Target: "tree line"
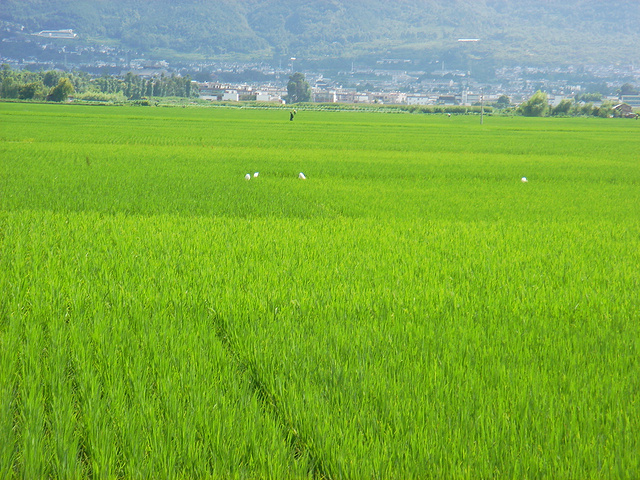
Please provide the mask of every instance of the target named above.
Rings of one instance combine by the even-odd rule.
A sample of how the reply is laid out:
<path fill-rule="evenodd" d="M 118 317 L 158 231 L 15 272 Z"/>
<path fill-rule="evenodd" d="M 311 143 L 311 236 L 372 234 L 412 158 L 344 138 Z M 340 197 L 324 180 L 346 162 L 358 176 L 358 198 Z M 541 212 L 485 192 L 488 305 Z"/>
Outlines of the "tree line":
<path fill-rule="evenodd" d="M 123 76 L 104 75 L 100 77 L 93 77 L 85 72 L 78 71 L 66 72 L 55 70 L 33 72 L 26 70 L 14 70 L 4 63 L 0 69 L 0 98 L 11 99 L 49 101 L 61 102 L 67 100 L 71 95 L 80 100 L 122 102 L 129 100 L 139 100 L 156 97 L 180 97 L 184 98 L 197 97 L 199 93 L 197 85 L 192 82 L 189 76 L 182 77 L 174 74 L 168 76 L 163 74 L 152 78 L 144 78 L 131 72 Z"/>
<path fill-rule="evenodd" d="M 549 105 L 547 93 L 538 91 L 515 109 L 515 113 L 520 115 L 532 117 L 555 116 L 593 116 L 605 118 L 621 116 L 622 112 L 620 109 L 614 109 L 615 104 L 609 101 L 601 102 L 598 106 L 586 100 L 598 101 L 600 99 L 590 97 L 581 98 L 579 97 L 574 101 L 570 99 L 564 99 L 557 105 L 553 106 Z"/>

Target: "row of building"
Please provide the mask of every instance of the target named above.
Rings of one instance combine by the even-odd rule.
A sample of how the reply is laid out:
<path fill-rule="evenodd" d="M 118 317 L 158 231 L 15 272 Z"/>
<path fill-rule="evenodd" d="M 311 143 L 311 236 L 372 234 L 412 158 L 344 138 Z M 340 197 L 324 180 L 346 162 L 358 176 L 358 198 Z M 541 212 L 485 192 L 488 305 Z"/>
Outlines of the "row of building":
<path fill-rule="evenodd" d="M 483 101 L 490 102 L 497 100 L 497 95 L 484 95 L 468 91 L 457 94 L 442 95 L 438 94 L 422 94 L 387 91 L 371 92 L 360 92 L 354 89 L 326 89 L 313 87 L 311 101 L 317 103 L 380 104 L 411 105 L 469 105 L 478 104 Z M 248 85 L 234 85 L 211 82 L 198 83 L 201 99 L 213 101 L 231 101 L 254 100 L 260 102 L 275 102 L 284 103 L 287 92 L 286 88 L 274 86 L 263 86 L 255 87 Z"/>
<path fill-rule="evenodd" d="M 317 103 L 376 104 L 405 105 L 443 105 L 450 106 L 459 105 L 466 106 L 495 103 L 502 94 L 464 90 L 459 93 L 442 94 L 438 93 L 411 93 L 387 91 L 371 92 L 362 92 L 347 88 L 330 89 L 319 87 L 313 87 L 311 101 Z M 275 102 L 284 104 L 287 93 L 286 88 L 275 86 L 266 86 L 234 85 L 211 82 L 198 83 L 201 99 L 213 101 L 235 102 L 245 100 L 254 100 L 260 102 Z M 616 104 L 623 103 L 635 108 L 640 108 L 640 95 L 605 96 L 602 100 Z M 549 104 L 553 107 L 558 105 L 562 100 L 574 98 L 572 95 L 548 95 Z M 518 104 L 527 99 L 525 96 L 509 95 L 511 104 Z"/>

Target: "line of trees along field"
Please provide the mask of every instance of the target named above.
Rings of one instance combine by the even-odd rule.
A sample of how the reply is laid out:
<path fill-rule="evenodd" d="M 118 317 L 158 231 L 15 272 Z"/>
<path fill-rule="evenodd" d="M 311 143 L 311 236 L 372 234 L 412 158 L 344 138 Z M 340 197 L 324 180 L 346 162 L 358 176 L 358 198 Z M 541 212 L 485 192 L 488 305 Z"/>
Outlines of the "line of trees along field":
<path fill-rule="evenodd" d="M 538 91 L 515 109 L 515 113 L 521 115 L 531 117 L 556 116 L 595 116 L 604 118 L 615 117 L 620 117 L 622 113 L 621 109 L 616 109 L 614 103 L 609 101 L 605 101 L 595 105 L 588 100 L 599 101 L 601 98 L 595 97 L 576 98 L 576 102 L 570 99 L 564 99 L 557 105 L 553 107 L 549 105 L 547 94 L 541 91 Z"/>
<path fill-rule="evenodd" d="M 197 86 L 193 84 L 189 76 L 182 77 L 174 75 L 168 76 L 163 75 L 146 79 L 130 72 L 121 77 L 107 75 L 95 78 L 84 72 L 77 71 L 71 72 L 62 72 L 55 70 L 35 72 L 24 70 L 14 70 L 5 64 L 0 69 L 0 98 L 27 100 L 66 101 L 70 95 L 74 95 L 78 99 L 90 101 L 114 101 L 137 100 L 150 97 L 179 97 L 188 98 L 200 95 Z"/>

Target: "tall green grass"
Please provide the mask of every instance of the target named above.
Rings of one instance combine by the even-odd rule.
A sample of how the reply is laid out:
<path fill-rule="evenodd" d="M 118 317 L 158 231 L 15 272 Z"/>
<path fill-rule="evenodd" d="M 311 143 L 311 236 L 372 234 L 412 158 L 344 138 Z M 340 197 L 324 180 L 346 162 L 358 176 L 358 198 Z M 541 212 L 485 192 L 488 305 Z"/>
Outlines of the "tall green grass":
<path fill-rule="evenodd" d="M 475 118 L 333 112 L 301 112 L 292 123 L 284 111 L 17 105 L 0 104 L 0 292 L 0 477 L 285 478 L 634 478 L 638 476 L 640 292 L 640 166 L 636 158 L 638 124 L 622 120 L 490 118 L 481 127 Z M 261 174 L 247 183 L 243 175 L 257 171 Z"/>

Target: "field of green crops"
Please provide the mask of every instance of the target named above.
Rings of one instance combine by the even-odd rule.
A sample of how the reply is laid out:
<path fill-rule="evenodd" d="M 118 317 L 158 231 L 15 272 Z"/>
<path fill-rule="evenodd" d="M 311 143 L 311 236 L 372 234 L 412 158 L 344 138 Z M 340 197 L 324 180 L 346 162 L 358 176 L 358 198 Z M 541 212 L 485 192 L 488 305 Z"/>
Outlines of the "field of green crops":
<path fill-rule="evenodd" d="M 285 110 L 0 104 L 0 478 L 339 479 L 467 478 L 640 479 L 640 122 L 610 119 L 535 119 L 457 116 L 301 111 L 291 123 Z"/>

